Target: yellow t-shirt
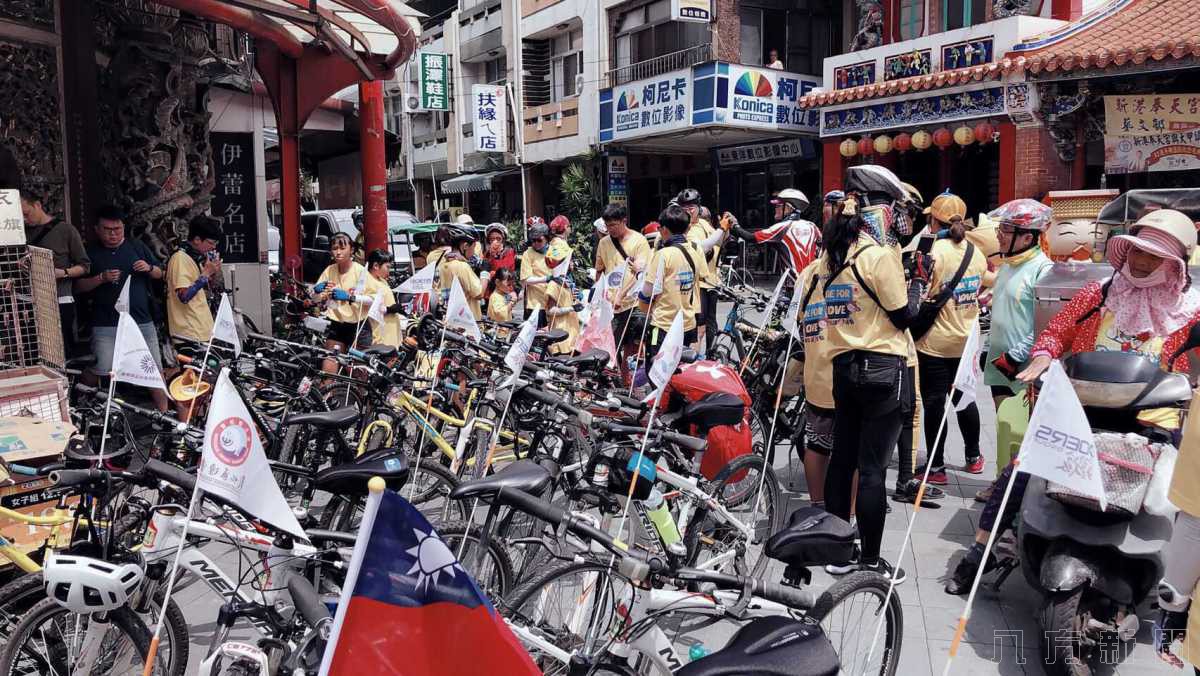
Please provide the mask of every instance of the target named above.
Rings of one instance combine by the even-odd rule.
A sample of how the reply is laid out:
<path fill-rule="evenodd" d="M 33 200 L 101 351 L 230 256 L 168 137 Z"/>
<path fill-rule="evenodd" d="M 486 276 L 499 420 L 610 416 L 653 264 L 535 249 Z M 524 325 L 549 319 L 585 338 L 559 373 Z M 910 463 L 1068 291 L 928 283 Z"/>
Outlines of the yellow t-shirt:
<path fill-rule="evenodd" d="M 353 261 L 345 274 L 339 274 L 337 263 L 329 265 L 320 276 L 317 283 L 327 282 L 338 288 L 349 292 L 357 288 L 360 279 L 364 280 L 363 294 L 370 286 L 369 274 L 364 266 Z M 338 301 L 331 298 L 328 303 L 325 312 L 325 317 L 332 320 L 347 323 L 357 323 L 365 319 L 370 306 L 360 303 L 356 300 Z"/>
<path fill-rule="evenodd" d="M 551 274 L 546 262 L 546 257 L 544 253 L 539 253 L 528 247 L 522 254 L 519 272 L 519 276 L 522 281 L 532 277 L 543 277 Z M 525 286 L 524 301 L 524 306 L 526 310 L 545 308 L 546 290 L 546 284 L 531 284 Z"/>
<path fill-rule="evenodd" d="M 971 329 L 980 312 L 978 298 L 987 264 L 983 253 L 976 247 L 962 277 L 931 327 L 917 343 L 918 352 L 938 357 L 949 358 L 960 357 Z M 934 270 L 927 297 L 932 298 L 941 292 L 943 284 L 952 279 L 961 264 L 967 248 L 967 241 L 956 244 L 948 238 L 936 241 L 931 251 L 934 262 Z"/>
<path fill-rule="evenodd" d="M 176 290 L 190 288 L 200 276 L 200 269 L 196 262 L 183 250 L 179 250 L 170 257 L 166 270 L 168 324 L 171 335 L 178 336 L 201 342 L 207 342 L 211 337 L 213 325 L 213 318 L 208 305 L 207 289 L 201 289 L 186 304 L 179 300 Z"/>
<path fill-rule="evenodd" d="M 549 351 L 554 354 L 569 354 L 573 352 L 580 332 L 580 324 L 578 314 L 573 311 L 564 314 L 548 317 L 548 327 L 552 329 L 560 329 L 567 332 L 567 338 L 551 346 Z M 560 308 L 573 307 L 575 300 L 574 295 L 568 287 L 558 282 L 553 282 L 548 285 L 547 294 L 548 300 L 552 301 L 554 306 Z"/>
<path fill-rule="evenodd" d="M 441 266 L 438 273 L 441 302 L 444 306 L 448 301 L 453 284 L 453 280 L 457 278 L 466 298 L 468 306 L 477 320 L 482 317 L 480 305 L 480 300 L 484 290 L 479 278 L 469 264 L 462 260 L 453 259 L 445 261 Z"/>
<path fill-rule="evenodd" d="M 636 292 L 629 294 L 630 289 L 636 281 L 637 276 L 627 264 L 624 276 L 620 276 L 620 269 L 626 262 L 614 244 L 610 235 L 606 236 L 597 244 L 596 257 L 596 270 L 608 275 L 609 295 L 614 304 L 614 313 L 624 312 L 637 304 Z M 631 228 L 621 241 L 622 248 L 629 257 L 639 262 L 644 270 L 649 261 L 652 253 L 646 238 Z"/>
<path fill-rule="evenodd" d="M 805 311 L 805 317 L 823 317 L 825 340 L 829 343 L 827 355 L 829 359 L 846 352 L 858 350 L 908 357 L 910 340 L 907 332 L 897 329 L 886 314 L 886 310 L 895 310 L 907 305 L 907 287 L 899 256 L 890 248 L 877 245 L 869 235 L 863 234 L 848 252 L 847 260 L 854 260 L 854 266 L 882 303 L 882 308 L 863 290 L 850 267 L 843 270 L 831 281 L 828 256 L 824 254 L 814 265 L 819 280 Z"/>
<path fill-rule="evenodd" d="M 1169 499 L 1180 509 L 1193 516 L 1200 516 L 1200 391 L 1195 391 L 1184 428 L 1178 456 L 1169 490 Z"/>
<path fill-rule="evenodd" d="M 508 301 L 503 293 L 497 291 L 492 293 L 489 299 L 487 314 L 489 319 L 498 322 L 506 322 L 512 320 L 512 313 Z"/>
<path fill-rule="evenodd" d="M 698 267 L 697 273 L 701 276 L 701 289 L 711 289 L 718 285 L 717 265 L 719 249 L 715 246 L 709 258 L 704 259 L 704 265 L 702 269 Z M 690 226 L 686 234 L 686 238 L 700 247 L 702 242 L 712 235 L 714 230 L 707 220 L 698 218 L 695 223 Z"/>
<path fill-rule="evenodd" d="M 652 326 L 665 330 L 669 329 L 676 315 L 681 309 L 684 313 L 684 331 L 690 331 L 696 327 L 696 314 L 700 309 L 699 290 L 693 272 L 693 265 L 698 276 L 703 268 L 703 260 L 697 250 L 687 242 L 681 247 L 692 259 L 692 265 L 688 264 L 679 246 L 665 246 L 655 251 L 651 258 L 646 277 L 646 282 L 654 282 L 661 263 L 663 271 L 662 276 L 661 291 L 651 299 L 650 322 Z"/>
<path fill-rule="evenodd" d="M 832 389 L 833 376 L 832 357 L 829 353 L 830 345 L 825 335 L 824 305 L 812 302 L 818 292 L 814 290 L 808 306 L 802 309 L 800 321 L 802 338 L 804 346 L 804 377 L 805 399 L 812 405 L 832 410 L 835 406 Z M 800 302 L 804 301 L 804 295 L 813 283 L 816 266 L 809 265 L 801 273 L 795 288 L 800 289 Z"/>
<path fill-rule="evenodd" d="M 401 337 L 401 323 L 399 314 L 385 314 L 385 322 L 379 323 L 372 320 L 373 329 L 372 338 L 372 345 L 387 345 L 399 348 Z M 371 276 L 368 280 L 365 292 L 373 296 L 382 295 L 385 307 L 390 307 L 396 303 L 394 293 L 388 285 L 386 280 L 381 280 Z"/>

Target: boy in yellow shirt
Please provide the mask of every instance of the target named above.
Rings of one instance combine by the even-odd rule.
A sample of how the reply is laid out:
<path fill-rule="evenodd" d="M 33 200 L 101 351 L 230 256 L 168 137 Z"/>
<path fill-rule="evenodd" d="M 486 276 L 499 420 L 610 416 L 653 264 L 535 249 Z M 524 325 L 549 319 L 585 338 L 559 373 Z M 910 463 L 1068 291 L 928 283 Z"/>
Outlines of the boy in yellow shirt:
<path fill-rule="evenodd" d="M 457 278 L 465 294 L 468 305 L 477 321 L 482 317 L 480 302 L 484 297 L 488 272 L 482 272 L 482 279 L 467 261 L 474 256 L 476 238 L 474 230 L 468 226 L 448 225 L 446 229 L 452 248 L 438 272 L 439 285 L 442 306 L 447 303 L 454 279 Z"/>
<path fill-rule="evenodd" d="M 392 257 L 390 253 L 383 249 L 377 249 L 370 252 L 367 258 L 367 269 L 371 276 L 366 286 L 366 293 L 371 294 L 372 298 L 382 294 L 386 317 L 382 323 L 373 321 L 372 345 L 386 345 L 399 348 L 401 335 L 400 308 L 388 283 Z"/>
<path fill-rule="evenodd" d="M 660 248 L 651 257 L 645 282 L 639 296 L 640 308 L 650 317 L 645 344 L 647 361 L 653 358 L 666 335 L 677 313 L 683 311 L 684 345 L 695 343 L 697 335 L 697 312 L 700 305 L 698 275 L 704 264 L 703 256 L 695 245 L 685 240 L 690 221 L 688 213 L 676 205 L 670 205 L 660 213 L 658 221 L 665 240 Z"/>

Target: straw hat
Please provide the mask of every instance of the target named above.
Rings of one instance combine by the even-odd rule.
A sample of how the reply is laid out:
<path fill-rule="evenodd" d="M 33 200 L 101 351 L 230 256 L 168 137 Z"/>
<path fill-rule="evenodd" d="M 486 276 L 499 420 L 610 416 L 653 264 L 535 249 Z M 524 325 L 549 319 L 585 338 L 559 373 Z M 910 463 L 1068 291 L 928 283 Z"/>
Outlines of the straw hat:
<path fill-rule="evenodd" d="M 197 373 L 190 369 L 186 369 L 172 379 L 168 386 L 168 390 L 172 399 L 178 402 L 187 402 L 199 396 L 203 396 L 211 390 L 211 385 L 201 380 L 197 386 L 198 377 Z"/>

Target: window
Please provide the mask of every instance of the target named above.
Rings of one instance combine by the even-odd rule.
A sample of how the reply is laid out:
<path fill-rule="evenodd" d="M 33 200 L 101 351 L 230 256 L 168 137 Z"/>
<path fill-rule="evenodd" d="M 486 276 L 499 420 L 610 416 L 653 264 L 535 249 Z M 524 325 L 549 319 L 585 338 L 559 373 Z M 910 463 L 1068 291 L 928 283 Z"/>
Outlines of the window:
<path fill-rule="evenodd" d="M 740 11 L 740 57 L 741 63 L 748 65 L 763 65 L 762 29 L 762 10 L 754 8 L 748 8 L 742 7 Z"/>
<path fill-rule="evenodd" d="M 577 76 L 583 72 L 583 33 L 581 29 L 559 35 L 551 40 L 551 61 L 550 65 L 552 92 L 552 101 L 557 101 L 565 98 L 579 95 L 579 91 L 576 87 Z"/>
<path fill-rule="evenodd" d="M 925 0 L 898 0 L 899 7 L 898 20 L 893 38 L 898 41 L 910 40 L 920 37 L 924 34 L 925 20 Z"/>
<path fill-rule="evenodd" d="M 611 61 L 614 68 L 618 68 L 691 48 L 700 45 L 711 43 L 710 25 L 704 23 L 670 21 L 670 6 L 668 0 L 656 0 L 650 3 L 633 8 L 621 13 L 616 17 Z"/>
<path fill-rule="evenodd" d="M 484 80 L 485 84 L 503 85 L 507 83 L 507 63 L 506 56 L 502 56 L 496 59 L 484 62 Z"/>
<path fill-rule="evenodd" d="M 982 23 L 988 21 L 987 10 L 987 0 L 941 0 L 943 4 L 943 30 L 952 30 Z"/>
<path fill-rule="evenodd" d="M 385 127 L 387 131 L 397 135 L 401 134 L 403 107 L 403 97 L 399 95 L 386 96 L 384 100 L 385 108 Z"/>

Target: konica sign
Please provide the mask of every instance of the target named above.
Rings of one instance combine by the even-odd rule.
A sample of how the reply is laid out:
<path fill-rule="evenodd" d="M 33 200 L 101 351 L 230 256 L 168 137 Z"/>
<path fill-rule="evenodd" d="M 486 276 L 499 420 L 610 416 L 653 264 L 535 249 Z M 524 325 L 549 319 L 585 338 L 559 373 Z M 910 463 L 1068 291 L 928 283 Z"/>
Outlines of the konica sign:
<path fill-rule="evenodd" d="M 769 69 L 747 67 L 730 64 L 725 85 L 727 89 L 728 107 L 726 122 L 736 126 L 747 126 L 786 130 L 817 132 L 819 119 L 816 112 L 799 108 L 797 104 L 798 99 L 820 85 L 818 79 Z"/>

